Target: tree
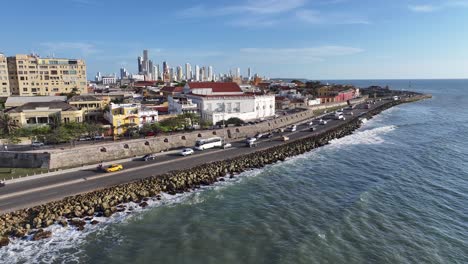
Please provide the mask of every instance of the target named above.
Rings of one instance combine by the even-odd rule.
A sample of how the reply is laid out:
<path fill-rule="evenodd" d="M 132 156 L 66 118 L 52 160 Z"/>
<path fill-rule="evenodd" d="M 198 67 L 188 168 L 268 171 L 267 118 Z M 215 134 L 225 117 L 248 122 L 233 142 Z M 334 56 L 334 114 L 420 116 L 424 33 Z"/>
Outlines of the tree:
<path fill-rule="evenodd" d="M 233 125 L 240 126 L 245 123 L 242 119 L 235 117 L 231 117 L 233 118 L 229 118 L 226 122 L 227 125 L 231 124 Z"/>
<path fill-rule="evenodd" d="M 54 130 L 58 128 L 62 125 L 62 121 L 60 115 L 58 114 L 56 114 L 51 116 L 51 120 L 50 124 L 49 124 L 52 130 Z"/>
<path fill-rule="evenodd" d="M 0 116 L 0 133 L 6 135 L 8 135 L 12 133 L 20 127 L 9 115 L 5 113 L 1 113 Z"/>

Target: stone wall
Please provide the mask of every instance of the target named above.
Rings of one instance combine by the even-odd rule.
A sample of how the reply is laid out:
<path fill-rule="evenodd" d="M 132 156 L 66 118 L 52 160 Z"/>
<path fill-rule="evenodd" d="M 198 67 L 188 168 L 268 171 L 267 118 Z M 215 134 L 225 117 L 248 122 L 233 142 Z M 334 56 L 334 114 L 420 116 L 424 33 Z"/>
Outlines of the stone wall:
<path fill-rule="evenodd" d="M 0 167 L 13 168 L 49 168 L 49 163 L 51 158 L 49 153 L 40 153 L 18 152 L 12 152 L 8 151 L 8 152 L 2 151 L 4 152 L 0 152 Z"/>
<path fill-rule="evenodd" d="M 207 130 L 154 137 L 143 139 L 130 140 L 119 142 L 96 144 L 57 151 L 56 149 L 49 154 L 50 158 L 49 162 L 38 162 L 36 157 L 31 153 L 9 152 L 4 157 L 4 152 L 0 152 L 0 162 L 0 167 L 41 167 L 48 166 L 49 169 L 76 167 L 89 164 L 96 164 L 100 162 L 116 160 L 135 157 L 183 147 L 191 147 L 195 145 L 197 139 L 208 138 L 216 136 L 223 137 L 227 141 L 231 141 L 248 137 L 260 133 L 268 132 L 273 130 L 294 124 L 314 117 L 314 111 L 343 106 L 347 103 L 336 103 L 311 107 L 304 111 L 289 115 L 280 117 L 254 125 L 235 127 L 231 127 L 213 130 Z M 353 101 L 352 103 L 362 103 L 367 98 L 361 98 Z M 10 154 L 22 154 L 18 157 Z"/>

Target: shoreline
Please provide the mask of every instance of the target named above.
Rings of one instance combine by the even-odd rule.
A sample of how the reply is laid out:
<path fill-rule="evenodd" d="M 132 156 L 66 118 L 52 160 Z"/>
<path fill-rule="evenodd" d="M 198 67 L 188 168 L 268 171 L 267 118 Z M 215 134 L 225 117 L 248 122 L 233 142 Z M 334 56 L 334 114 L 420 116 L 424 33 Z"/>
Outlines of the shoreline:
<path fill-rule="evenodd" d="M 146 207 L 148 199 L 152 197 L 159 200 L 163 191 L 171 195 L 197 189 L 201 186 L 210 185 L 218 181 L 223 181 L 225 176 L 233 177 L 242 172 L 266 166 L 310 151 L 314 149 L 328 144 L 330 140 L 343 137 L 351 134 L 361 126 L 360 117 L 354 117 L 348 121 L 319 134 L 297 139 L 283 144 L 233 158 L 209 163 L 182 170 L 175 171 L 83 194 L 67 197 L 62 200 L 20 210 L 0 216 L 0 247 L 8 245 L 9 241 L 9 236 L 21 238 L 27 235 L 33 235 L 33 241 L 49 237 L 53 234 L 41 229 L 56 223 L 66 226 L 71 225 L 82 231 L 87 223 L 95 224 L 94 216 L 98 217 L 102 216 L 108 217 L 117 212 L 123 211 L 127 203 L 132 202 L 137 203 L 141 207 Z M 418 95 L 403 101 L 390 101 L 367 112 L 361 117 L 371 118 L 381 112 L 397 105 L 429 98 L 429 95 Z"/>

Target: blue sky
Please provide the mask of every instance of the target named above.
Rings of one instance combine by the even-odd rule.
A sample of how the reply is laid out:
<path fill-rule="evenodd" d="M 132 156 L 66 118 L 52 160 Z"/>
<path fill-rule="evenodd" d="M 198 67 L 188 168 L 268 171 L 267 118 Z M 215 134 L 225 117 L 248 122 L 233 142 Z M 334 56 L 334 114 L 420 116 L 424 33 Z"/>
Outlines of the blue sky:
<path fill-rule="evenodd" d="M 192 65 L 213 65 L 216 72 L 228 72 L 230 68 L 240 67 L 244 75 L 247 67 L 251 67 L 254 72 L 272 77 L 323 79 L 468 78 L 468 0 L 392 0 L 243 0 L 235 1 L 213 0 L 205 1 L 183 0 L 162 1 L 146 0 L 133 1 L 105 0 L 17 0 L 2 4 L 2 21 L 8 21 L 7 27 L 2 29 L 0 51 L 7 55 L 34 52 L 47 56 L 83 58 L 87 62 L 89 80 L 99 71 L 106 73 L 117 72 L 122 65 L 132 72 L 136 72 L 136 59 L 145 48 L 149 50 L 151 59 L 160 65 L 164 59 L 172 66 L 181 65 L 189 61 Z"/>

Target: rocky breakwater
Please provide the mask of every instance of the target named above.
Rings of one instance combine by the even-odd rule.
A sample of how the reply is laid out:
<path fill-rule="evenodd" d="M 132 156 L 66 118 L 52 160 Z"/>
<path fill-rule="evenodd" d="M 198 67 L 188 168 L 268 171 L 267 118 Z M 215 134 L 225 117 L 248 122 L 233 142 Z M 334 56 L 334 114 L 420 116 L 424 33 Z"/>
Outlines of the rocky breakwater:
<path fill-rule="evenodd" d="M 87 224 L 95 225 L 99 222 L 93 218 L 97 216 L 109 217 L 114 213 L 124 211 L 127 203 L 134 202 L 145 208 L 149 199 L 161 199 L 161 192 L 172 194 L 187 192 L 219 181 L 223 181 L 226 176 L 232 177 L 249 169 L 260 168 L 312 150 L 316 148 L 327 144 L 330 140 L 343 137 L 352 133 L 361 125 L 360 118 L 356 117 L 328 131 L 318 134 L 288 142 L 284 144 L 231 159 L 211 163 L 189 169 L 177 171 L 155 176 L 129 183 L 66 198 L 62 200 L 27 209 L 5 214 L 0 217 L 0 247 L 8 245 L 11 237 L 23 238 L 28 235 L 30 239 L 37 240 L 49 237 L 53 234 L 43 229 L 56 223 L 65 226 L 71 226 L 79 230 L 83 230 Z M 384 110 L 400 103 L 399 101 L 391 101 L 366 113 L 365 117 L 370 118 Z"/>

